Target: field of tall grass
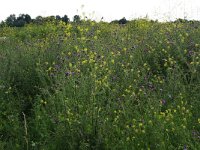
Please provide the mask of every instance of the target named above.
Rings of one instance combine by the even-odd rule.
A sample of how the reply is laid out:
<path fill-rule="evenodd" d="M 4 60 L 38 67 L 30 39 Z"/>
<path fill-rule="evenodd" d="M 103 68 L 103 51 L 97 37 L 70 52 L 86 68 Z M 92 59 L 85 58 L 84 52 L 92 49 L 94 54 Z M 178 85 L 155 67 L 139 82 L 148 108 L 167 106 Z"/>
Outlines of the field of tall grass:
<path fill-rule="evenodd" d="M 30 24 L 22 28 L 14 28 L 8 27 L 0 28 L 0 42 L 0 150 L 53 150 L 88 149 L 145 150 L 200 150 L 200 26 L 199 22 L 169 22 L 163 23 L 141 19 L 131 21 L 125 25 L 113 24 L 103 22 L 83 21 L 79 23 L 48 22 L 41 25 Z"/>

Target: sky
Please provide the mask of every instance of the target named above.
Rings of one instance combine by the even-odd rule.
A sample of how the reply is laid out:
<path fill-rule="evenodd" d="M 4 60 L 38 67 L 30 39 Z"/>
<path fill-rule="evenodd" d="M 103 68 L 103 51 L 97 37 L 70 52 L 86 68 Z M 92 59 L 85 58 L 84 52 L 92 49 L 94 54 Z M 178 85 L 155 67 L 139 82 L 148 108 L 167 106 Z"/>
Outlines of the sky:
<path fill-rule="evenodd" d="M 59 15 L 62 16 L 66 14 L 71 18 L 75 15 L 86 16 L 91 19 L 99 20 L 103 17 L 105 21 L 109 21 L 126 17 L 126 19 L 144 18 L 144 17 L 148 16 L 148 18 L 161 21 L 174 20 L 178 18 L 182 18 L 200 20 L 200 0 L 0 0 L 0 21 L 4 20 L 11 14 L 16 14 L 17 16 L 20 14 L 29 14 L 33 18 L 40 15 L 43 16 Z"/>

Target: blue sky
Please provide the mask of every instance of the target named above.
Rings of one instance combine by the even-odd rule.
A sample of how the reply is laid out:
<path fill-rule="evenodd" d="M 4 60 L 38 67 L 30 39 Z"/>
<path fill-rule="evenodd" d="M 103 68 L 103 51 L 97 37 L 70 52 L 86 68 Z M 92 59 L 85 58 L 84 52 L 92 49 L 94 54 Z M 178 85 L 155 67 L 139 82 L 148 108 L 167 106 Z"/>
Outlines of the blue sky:
<path fill-rule="evenodd" d="M 83 16 L 85 15 L 92 19 L 100 20 L 103 16 L 105 21 L 108 21 L 125 17 L 128 19 L 132 19 L 140 17 L 145 17 L 147 14 L 150 19 L 167 20 L 173 20 L 177 18 L 182 18 L 186 17 L 189 19 L 196 19 L 200 20 L 200 0 L 1 0 L 0 5 L 0 20 L 3 20 L 11 14 L 15 14 L 17 15 L 21 13 L 25 13 L 30 14 L 33 18 L 39 15 L 45 16 L 54 15 L 61 15 L 67 14 L 71 18 L 77 14 Z"/>

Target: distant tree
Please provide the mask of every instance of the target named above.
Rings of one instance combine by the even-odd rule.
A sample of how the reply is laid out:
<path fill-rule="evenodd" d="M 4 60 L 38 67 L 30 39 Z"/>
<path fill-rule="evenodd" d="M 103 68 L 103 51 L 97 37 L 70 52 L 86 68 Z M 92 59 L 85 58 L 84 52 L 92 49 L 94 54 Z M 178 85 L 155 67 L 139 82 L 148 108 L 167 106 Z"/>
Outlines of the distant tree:
<path fill-rule="evenodd" d="M 114 20 L 109 23 L 118 24 L 119 22 L 119 20 Z"/>
<path fill-rule="evenodd" d="M 128 22 L 124 16 L 123 18 L 118 21 L 119 24 L 126 24 Z"/>
<path fill-rule="evenodd" d="M 7 18 L 5 21 L 6 25 L 10 26 L 11 27 L 22 27 L 26 24 L 30 23 L 32 20 L 30 16 L 31 15 L 25 14 L 21 14 L 17 17 L 16 18 L 15 14 L 13 14 L 8 17 Z"/>
<path fill-rule="evenodd" d="M 77 23 L 81 21 L 81 19 L 79 15 L 75 15 L 73 18 L 73 22 L 76 22 Z"/>
<path fill-rule="evenodd" d="M 60 21 L 62 18 L 58 15 L 56 15 L 56 20 Z"/>
<path fill-rule="evenodd" d="M 173 22 L 178 23 L 184 23 L 189 22 L 187 19 L 183 19 L 179 18 Z"/>
<path fill-rule="evenodd" d="M 30 15 L 26 14 L 24 16 L 26 23 L 31 23 L 32 20 Z"/>
<path fill-rule="evenodd" d="M 67 15 L 65 15 L 62 17 L 62 21 L 66 23 L 68 23 L 70 20 Z"/>
<path fill-rule="evenodd" d="M 13 14 L 8 17 L 7 18 L 5 21 L 8 26 L 13 27 L 15 26 L 16 18 L 15 14 Z"/>
<path fill-rule="evenodd" d="M 16 27 L 23 27 L 26 23 L 26 18 L 24 14 L 20 14 L 17 18 L 14 24 L 15 24 Z"/>
<path fill-rule="evenodd" d="M 32 20 L 30 16 L 31 15 L 25 14 L 21 14 L 17 17 L 16 21 L 15 26 L 19 27 L 23 27 L 25 24 L 29 24 Z"/>
<path fill-rule="evenodd" d="M 22 27 L 27 23 L 22 19 L 17 19 L 14 24 L 15 27 Z"/>
<path fill-rule="evenodd" d="M 53 16 L 50 16 L 46 17 L 47 22 L 48 21 L 52 21 L 55 20 L 55 16 L 51 15 Z"/>
<path fill-rule="evenodd" d="M 1 27 L 5 27 L 6 26 L 6 22 L 5 21 L 1 21 L 0 26 Z"/>
<path fill-rule="evenodd" d="M 43 22 L 43 17 L 42 16 L 38 16 L 34 19 L 34 23 L 38 24 L 42 24 Z"/>

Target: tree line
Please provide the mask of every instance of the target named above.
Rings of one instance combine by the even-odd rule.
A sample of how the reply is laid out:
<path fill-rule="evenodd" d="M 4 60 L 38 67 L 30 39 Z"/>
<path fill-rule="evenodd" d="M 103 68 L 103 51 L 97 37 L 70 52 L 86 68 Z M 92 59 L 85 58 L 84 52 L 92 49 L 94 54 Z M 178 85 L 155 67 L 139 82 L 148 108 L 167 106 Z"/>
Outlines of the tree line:
<path fill-rule="evenodd" d="M 48 17 L 37 16 L 37 17 L 33 19 L 29 14 L 21 14 L 18 16 L 14 15 L 16 14 L 12 14 L 5 19 L 5 20 L 0 23 L 0 27 L 8 26 L 11 27 L 22 27 L 26 25 L 27 24 L 33 23 L 34 24 L 42 24 L 49 21 L 62 21 L 66 23 L 66 24 L 70 22 L 77 22 L 75 23 L 81 22 L 81 17 L 78 15 L 76 15 L 74 16 L 72 21 L 70 21 L 70 18 L 66 15 L 62 16 L 58 15 L 54 16 L 46 16 Z M 119 20 L 115 20 L 110 22 L 111 23 L 122 24 L 126 24 L 128 21 L 125 17 Z"/>
<path fill-rule="evenodd" d="M 66 23 L 69 23 L 70 22 L 70 18 L 66 15 L 65 15 L 61 17 L 60 15 L 53 16 L 41 17 L 43 16 L 38 16 L 35 18 L 33 20 L 29 14 L 21 14 L 18 16 L 14 15 L 16 14 L 11 14 L 10 16 L 5 19 L 5 20 L 0 23 L 1 28 L 2 27 L 4 26 L 15 27 L 22 27 L 26 25 L 27 24 L 33 23 L 34 24 L 42 24 L 49 21 L 62 21 Z M 79 15 L 75 15 L 73 18 L 73 22 L 80 22 L 81 20 L 80 16 Z"/>
<path fill-rule="evenodd" d="M 79 23 L 82 21 L 80 16 L 78 15 L 76 15 L 74 16 L 72 21 L 70 21 L 70 18 L 66 15 L 65 15 L 61 17 L 60 15 L 43 17 L 44 16 L 37 16 L 37 17 L 33 19 L 29 14 L 21 14 L 18 16 L 14 15 L 16 14 L 12 14 L 5 19 L 5 20 L 0 23 L 0 27 L 6 27 L 4 26 L 13 27 L 22 27 L 26 25 L 27 24 L 33 23 L 34 24 L 42 24 L 46 22 L 53 21 L 62 21 L 66 23 L 66 24 L 70 22 Z M 189 20 L 179 18 L 172 22 L 177 23 L 189 23 L 195 26 L 199 26 L 200 22 L 200 21 L 194 20 Z M 118 20 L 114 20 L 109 23 L 113 24 L 118 24 L 122 25 L 128 23 L 129 21 L 124 16 L 123 18 Z M 102 16 L 102 18 L 101 21 L 103 18 Z M 152 19 L 151 21 L 153 21 Z"/>

